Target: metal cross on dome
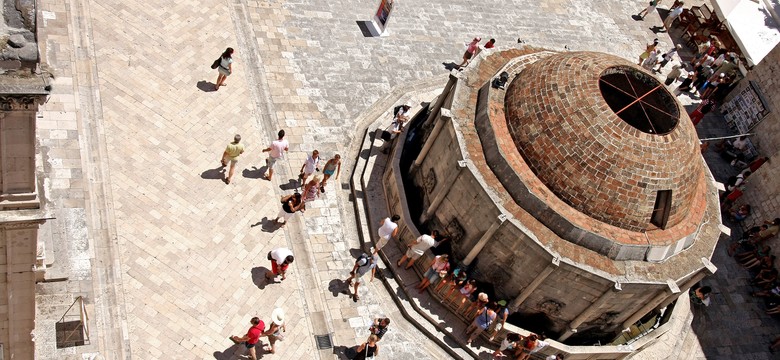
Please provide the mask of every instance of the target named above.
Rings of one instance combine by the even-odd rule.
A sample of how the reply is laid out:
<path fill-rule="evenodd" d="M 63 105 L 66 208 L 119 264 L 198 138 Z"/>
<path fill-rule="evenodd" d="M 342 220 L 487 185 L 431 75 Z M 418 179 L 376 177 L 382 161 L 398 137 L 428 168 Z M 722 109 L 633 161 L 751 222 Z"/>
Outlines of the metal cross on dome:
<path fill-rule="evenodd" d="M 666 111 L 656 106 L 647 100 L 651 94 L 660 95 L 657 93 L 663 89 L 663 85 L 659 83 L 653 87 L 648 89 L 648 82 L 642 80 L 636 76 L 629 76 L 629 71 L 614 71 L 610 74 L 622 74 L 624 78 L 620 78 L 626 82 L 624 83 L 610 82 L 606 76 L 600 76 L 599 81 L 604 84 L 628 97 L 631 101 L 619 110 L 614 113 L 622 118 L 621 114 L 633 106 L 639 106 L 652 133 L 658 134 L 659 132 L 655 126 L 654 117 L 648 114 L 648 110 L 655 111 L 675 119 L 677 116 Z"/>

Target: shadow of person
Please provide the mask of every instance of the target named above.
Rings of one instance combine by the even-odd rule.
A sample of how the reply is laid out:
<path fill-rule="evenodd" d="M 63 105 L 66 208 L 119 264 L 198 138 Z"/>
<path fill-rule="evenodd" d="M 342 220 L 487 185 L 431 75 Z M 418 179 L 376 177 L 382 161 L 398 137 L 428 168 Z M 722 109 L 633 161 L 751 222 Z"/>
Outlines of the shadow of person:
<path fill-rule="evenodd" d="M 247 168 L 242 171 L 242 175 L 243 177 L 253 179 L 257 179 L 262 178 L 266 171 L 266 166 L 261 166 L 263 167 L 258 168 L 254 165 L 251 169 Z"/>
<path fill-rule="evenodd" d="M 212 92 L 216 91 L 214 83 L 205 80 L 201 80 L 196 85 L 199 90 L 206 92 Z"/>
<path fill-rule="evenodd" d="M 666 30 L 663 26 L 659 26 L 657 25 L 649 28 L 654 34 L 662 33 L 666 32 Z"/>
<path fill-rule="evenodd" d="M 357 346 L 353 346 L 349 347 L 341 345 L 333 347 L 333 354 L 337 356 L 337 358 L 341 360 L 346 359 L 354 359 L 357 355 L 357 351 L 356 353 Z"/>
<path fill-rule="evenodd" d="M 362 254 L 367 253 L 367 252 L 362 249 L 358 248 L 351 248 L 353 249 L 349 249 L 350 254 L 353 258 L 357 260 Z"/>
<path fill-rule="evenodd" d="M 636 14 L 632 15 L 631 14 L 631 18 L 636 21 L 643 21 L 644 19 L 640 16 Z"/>
<path fill-rule="evenodd" d="M 285 191 L 297 189 L 298 188 L 300 184 L 298 180 L 299 179 L 289 179 L 288 182 L 280 185 L 279 186 L 280 189 Z"/>
<path fill-rule="evenodd" d="M 260 221 L 254 224 L 251 224 L 250 227 L 262 226 L 261 227 L 261 231 L 271 233 L 281 228 L 282 224 L 275 221 L 277 219 L 269 219 L 268 217 L 264 217 Z"/>
<path fill-rule="evenodd" d="M 252 280 L 254 284 L 259 288 L 257 289 L 264 290 L 265 286 L 272 282 L 272 280 L 270 281 L 266 278 L 266 274 L 271 271 L 265 267 L 259 266 L 261 267 L 255 267 L 251 269 Z"/>
<path fill-rule="evenodd" d="M 235 352 L 240 348 L 238 347 L 242 344 L 233 344 L 222 352 L 218 351 L 214 351 L 213 355 L 216 360 L 231 360 L 236 358 L 235 356 Z"/>
<path fill-rule="evenodd" d="M 217 167 L 219 168 L 205 170 L 205 171 L 200 174 L 201 178 L 206 179 L 210 179 L 223 180 L 225 177 L 226 167 Z"/>
<path fill-rule="evenodd" d="M 344 280 L 340 279 L 332 279 L 329 283 L 328 287 L 328 291 L 330 291 L 334 297 L 338 297 L 339 294 L 345 294 L 343 295 L 353 296 L 350 292 L 348 284 Z"/>
<path fill-rule="evenodd" d="M 453 62 L 448 62 L 450 63 L 445 62 L 441 64 L 445 67 L 446 70 L 450 71 L 454 69 L 460 69 L 460 66 L 457 64 Z"/>

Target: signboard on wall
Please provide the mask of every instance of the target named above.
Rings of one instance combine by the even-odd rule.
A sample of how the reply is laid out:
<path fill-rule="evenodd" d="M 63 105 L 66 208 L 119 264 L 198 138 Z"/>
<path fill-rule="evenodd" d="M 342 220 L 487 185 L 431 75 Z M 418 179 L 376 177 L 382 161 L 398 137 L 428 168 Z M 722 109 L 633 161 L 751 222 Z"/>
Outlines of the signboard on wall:
<path fill-rule="evenodd" d="M 758 84 L 754 81 L 749 81 L 749 85 L 743 88 L 738 95 L 734 97 L 729 101 L 723 104 L 721 111 L 724 115 L 728 125 L 740 134 L 745 134 L 750 132 L 770 111 L 768 104 Z"/>
<path fill-rule="evenodd" d="M 395 0 L 380 0 L 378 5 L 377 10 L 374 15 L 371 22 L 373 23 L 375 29 L 371 32 L 375 36 L 381 36 L 386 35 L 386 28 L 391 14 L 394 7 Z"/>

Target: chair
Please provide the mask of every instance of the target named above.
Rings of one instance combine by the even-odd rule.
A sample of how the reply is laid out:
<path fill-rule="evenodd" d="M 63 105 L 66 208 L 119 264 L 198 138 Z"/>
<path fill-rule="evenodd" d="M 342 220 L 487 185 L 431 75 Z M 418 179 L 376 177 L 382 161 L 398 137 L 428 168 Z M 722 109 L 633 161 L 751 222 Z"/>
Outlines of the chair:
<path fill-rule="evenodd" d="M 689 9 L 684 9 L 680 16 L 678 18 L 679 22 L 679 26 L 684 28 L 695 22 L 696 18 L 695 14 Z"/>

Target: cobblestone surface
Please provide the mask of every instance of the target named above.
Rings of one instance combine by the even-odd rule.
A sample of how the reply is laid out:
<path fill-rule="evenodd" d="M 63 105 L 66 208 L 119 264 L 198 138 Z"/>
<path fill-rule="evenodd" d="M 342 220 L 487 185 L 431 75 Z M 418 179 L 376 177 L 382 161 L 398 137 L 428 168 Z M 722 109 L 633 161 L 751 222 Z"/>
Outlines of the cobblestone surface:
<path fill-rule="evenodd" d="M 498 46 L 513 46 L 518 38 L 542 48 L 604 51 L 633 60 L 655 36 L 645 28 L 661 22 L 656 14 L 639 23 L 629 17 L 643 6 L 639 3 L 606 1 L 584 2 L 558 0 L 522 3 L 489 0 L 478 5 L 467 1 L 398 2 L 386 38 L 364 38 L 355 22 L 369 19 L 375 3 L 340 0 L 325 2 L 231 0 L 226 2 L 206 0 L 128 2 L 115 0 L 60 0 L 42 4 L 56 19 L 44 24 L 48 63 L 54 63 L 62 93 L 47 106 L 48 114 L 39 124 L 42 143 L 62 146 L 62 151 L 49 154 L 58 176 L 52 178 L 52 188 L 106 187 L 104 193 L 86 193 L 87 205 L 71 198 L 69 206 L 85 207 L 84 219 L 105 221 L 109 226 L 86 225 L 93 239 L 80 263 L 90 266 L 90 276 L 76 277 L 66 286 L 46 285 L 59 307 L 79 291 L 87 295 L 95 342 L 87 348 L 56 349 L 39 341 L 39 358 L 79 358 L 100 353 L 107 358 L 204 358 L 231 359 L 235 348 L 225 337 L 244 332 L 252 315 L 268 319 L 275 306 L 287 311 L 287 338 L 278 348 L 280 359 L 329 358 L 366 338 L 368 321 L 383 314 L 394 318 L 393 329 L 381 344 L 388 359 L 448 358 L 405 324 L 378 282 L 361 287 L 361 301 L 356 304 L 343 295 L 343 282 L 357 253 L 358 242 L 345 186 L 349 173 L 358 115 L 391 89 L 420 79 L 446 74 L 445 63 L 459 63 L 467 40 L 475 36 L 496 37 Z M 327 158 L 338 152 L 346 159 L 339 181 L 331 181 L 327 192 L 284 230 L 270 223 L 279 209 L 278 196 L 291 191 L 290 183 L 307 153 L 316 148 Z M 286 128 L 291 152 L 272 182 L 262 181 L 264 149 L 279 128 Z M 287 281 L 266 285 L 261 275 L 269 266 L 265 253 L 278 246 L 288 246 L 298 255 Z M 221 183 L 217 160 L 234 133 L 241 133 L 248 151 L 241 156 L 233 184 Z M 219 92 L 210 91 L 217 74 L 207 67 L 227 45 L 236 48 L 234 73 Z M 332 334 L 336 349 L 316 351 L 313 335 Z M 45 315 L 55 319 L 60 309 L 46 308 Z M 77 157 L 73 130 L 77 131 L 81 152 Z M 115 288 L 116 296 L 99 297 Z M 662 48 L 672 43 L 662 37 Z M 103 257 L 115 250 L 117 258 Z"/>

